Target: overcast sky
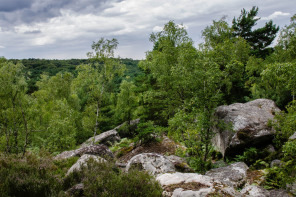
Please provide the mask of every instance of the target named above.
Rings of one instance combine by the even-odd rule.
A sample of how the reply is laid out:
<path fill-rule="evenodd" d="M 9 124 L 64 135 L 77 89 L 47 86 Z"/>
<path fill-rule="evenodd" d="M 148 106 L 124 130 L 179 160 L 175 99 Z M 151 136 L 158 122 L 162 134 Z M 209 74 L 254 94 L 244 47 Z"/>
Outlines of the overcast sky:
<path fill-rule="evenodd" d="M 186 27 L 190 37 L 194 40 L 196 46 L 202 42 L 201 32 L 206 26 L 211 25 L 213 20 L 217 20 L 226 15 L 230 24 L 234 16 L 239 17 L 242 7 L 249 11 L 252 6 L 258 6 L 261 19 L 258 23 L 258 27 L 264 25 L 264 23 L 271 19 L 281 27 L 289 23 L 290 17 L 296 13 L 296 0 L 122 0 L 124 1 L 116 0 L 0 0 L 0 56 L 7 58 L 19 58 L 17 59 L 30 58 L 65 59 L 76 58 L 86 58 L 86 53 L 90 51 L 92 42 L 98 40 L 102 37 L 109 38 L 118 38 L 119 44 L 116 55 L 125 58 L 141 59 L 145 58 L 145 52 L 152 49 L 152 45 L 149 41 L 149 35 L 153 32 L 160 31 L 164 24 L 171 20 Z"/>

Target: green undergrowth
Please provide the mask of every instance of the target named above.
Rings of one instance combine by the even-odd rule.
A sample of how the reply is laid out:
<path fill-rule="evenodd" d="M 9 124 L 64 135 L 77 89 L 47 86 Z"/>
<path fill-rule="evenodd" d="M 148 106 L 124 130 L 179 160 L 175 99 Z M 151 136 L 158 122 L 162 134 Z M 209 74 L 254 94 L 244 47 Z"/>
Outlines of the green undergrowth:
<path fill-rule="evenodd" d="M 64 160 L 54 160 L 50 153 L 42 152 L 38 155 L 31 153 L 26 153 L 24 156 L 20 155 L 11 155 L 0 154 L 0 197 L 14 196 L 19 197 L 28 196 L 32 197 L 49 196 L 81 196 L 81 194 L 78 195 L 67 192 L 70 188 L 79 183 L 84 183 L 84 192 L 82 196 L 136 196 L 161 196 L 162 190 L 159 184 L 152 176 L 145 172 L 133 170 L 127 173 L 116 167 L 114 163 L 97 163 L 92 160 L 89 161 L 87 166 L 82 168 L 82 171 L 78 172 L 75 171 L 69 175 L 65 176 L 69 168 L 77 161 L 78 157 L 74 157 Z"/>
<path fill-rule="evenodd" d="M 148 197 L 161 196 L 162 192 L 161 186 L 159 184 L 153 177 L 146 172 L 139 171 L 133 170 L 127 173 L 121 170 L 111 163 L 97 163 L 91 160 L 90 159 L 87 166 L 83 167 L 83 170 L 79 172 L 74 172 L 69 175 L 65 180 L 64 189 L 68 188 L 82 182 L 84 185 L 84 195 L 86 196 L 119 197 L 123 196 L 127 197 L 138 196 Z"/>

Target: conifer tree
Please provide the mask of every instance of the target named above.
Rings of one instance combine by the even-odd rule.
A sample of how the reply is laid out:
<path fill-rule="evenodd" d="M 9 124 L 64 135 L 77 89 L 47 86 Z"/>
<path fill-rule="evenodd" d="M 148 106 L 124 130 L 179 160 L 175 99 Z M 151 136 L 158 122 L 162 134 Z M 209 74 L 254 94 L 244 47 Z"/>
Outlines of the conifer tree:
<path fill-rule="evenodd" d="M 266 26 L 256 29 L 253 30 L 253 27 L 257 24 L 256 22 L 261 19 L 257 16 L 259 8 L 255 6 L 253 6 L 251 10 L 249 12 L 244 9 L 241 11 L 241 15 L 236 19 L 235 16 L 232 22 L 232 24 L 233 31 L 234 36 L 239 36 L 243 38 L 248 41 L 252 48 L 253 54 L 257 57 L 264 58 L 271 53 L 272 49 L 267 47 L 272 43 L 272 42 L 275 38 L 278 31 L 279 31 L 279 27 L 274 24 L 273 24 L 272 20 L 268 21 L 265 25 Z"/>

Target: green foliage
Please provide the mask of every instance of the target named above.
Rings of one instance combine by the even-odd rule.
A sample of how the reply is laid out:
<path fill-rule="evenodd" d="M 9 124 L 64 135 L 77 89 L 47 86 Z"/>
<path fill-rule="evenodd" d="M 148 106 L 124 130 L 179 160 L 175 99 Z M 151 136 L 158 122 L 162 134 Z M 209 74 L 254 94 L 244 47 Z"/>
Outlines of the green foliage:
<path fill-rule="evenodd" d="M 232 31 L 233 31 L 229 26 L 227 22 L 225 20 L 225 16 L 218 21 L 216 21 L 214 20 L 212 25 L 211 26 L 207 26 L 202 32 L 202 36 L 203 36 L 205 40 L 205 44 L 207 48 L 209 48 L 214 49 L 218 44 L 222 44 L 225 40 L 229 40 L 232 36 Z"/>
<path fill-rule="evenodd" d="M 79 109 L 78 104 L 77 97 L 73 96 L 70 91 L 72 79 L 72 75 L 69 73 L 61 74 L 51 77 L 44 75 L 41 81 L 37 83 L 40 89 L 33 94 L 36 99 L 32 107 L 33 108 L 37 109 L 34 126 L 36 130 L 38 130 L 41 132 L 35 132 L 33 136 L 33 142 L 32 142 L 34 146 L 42 147 L 53 152 L 57 151 L 61 151 L 72 148 L 76 145 L 76 139 L 77 127 L 76 122 L 78 122 L 79 115 L 77 110 Z"/>
<path fill-rule="evenodd" d="M 176 109 L 187 99 L 192 97 L 196 86 L 194 85 L 196 77 L 195 67 L 195 59 L 197 56 L 197 51 L 193 46 L 193 42 L 188 36 L 184 27 L 176 24 L 171 21 L 166 24 L 161 32 L 150 34 L 150 40 L 154 45 L 154 50 L 147 52 L 146 60 L 140 62 L 139 66 L 151 74 L 155 83 L 148 91 L 144 92 L 144 101 L 150 105 L 148 105 L 150 112 L 148 113 L 153 113 L 154 118 L 153 119 L 158 124 L 166 125 L 168 119 L 176 113 Z M 160 122 L 161 119 L 164 122 Z"/>
<path fill-rule="evenodd" d="M 249 93 L 245 86 L 245 82 L 247 78 L 245 70 L 245 66 L 249 58 L 250 46 L 247 41 L 240 37 L 232 37 L 232 30 L 227 23 L 223 17 L 220 21 L 213 21 L 212 25 L 207 27 L 203 32 L 203 36 L 205 40 L 205 44 L 199 45 L 204 55 L 206 61 L 211 61 L 216 64 L 219 65 L 219 69 L 223 72 L 224 79 L 222 80 L 222 84 L 221 88 L 224 93 L 224 98 L 226 102 L 230 104 L 234 102 L 245 102 L 244 97 L 249 96 Z"/>
<path fill-rule="evenodd" d="M 158 133 L 159 130 L 157 128 L 154 124 L 153 121 L 149 121 L 147 122 L 138 124 L 137 129 L 136 128 L 137 135 L 135 140 L 136 142 L 140 142 L 142 144 L 147 144 L 154 141 L 157 141 Z"/>
<path fill-rule="evenodd" d="M 116 112 L 120 118 L 121 121 L 127 121 L 128 123 L 134 118 L 133 113 L 134 110 L 137 106 L 137 97 L 135 93 L 135 86 L 133 82 L 129 82 L 125 80 L 121 82 L 120 88 L 120 92 L 117 97 L 117 101 Z"/>
<path fill-rule="evenodd" d="M 110 148 L 111 151 L 114 152 L 118 151 L 119 149 L 129 147 L 133 142 L 133 140 L 126 138 L 122 138 L 120 142 L 116 143 L 111 147 Z"/>
<path fill-rule="evenodd" d="M 272 20 L 268 21 L 265 25 L 265 26 L 257 29 L 253 29 L 253 28 L 256 24 L 256 23 L 260 18 L 257 17 L 258 11 L 258 7 L 253 6 L 249 12 L 244 9 L 241 11 L 241 15 L 236 19 L 236 18 L 233 19 L 232 24 L 233 31 L 234 36 L 239 36 L 243 38 L 248 41 L 252 48 L 252 53 L 257 57 L 265 58 L 268 54 L 269 55 L 272 50 L 269 48 L 267 48 L 272 42 L 275 38 L 278 31 L 279 31 L 279 27 L 273 24 Z"/>
<path fill-rule="evenodd" d="M 75 178 L 78 184 L 81 179 L 84 184 L 84 195 L 89 196 L 115 196 L 113 197 L 120 196 L 161 196 L 162 190 L 158 182 L 155 181 L 153 177 L 146 172 L 136 171 L 132 171 L 128 173 L 121 171 L 117 168 L 111 163 L 97 163 L 93 161 L 89 161 L 87 167 L 84 167 L 82 172 L 70 175 L 69 178 L 73 180 L 72 184 L 75 185 Z M 72 182 L 69 179 L 68 182 Z"/>
<path fill-rule="evenodd" d="M 61 190 L 60 183 L 61 180 L 57 178 L 54 174 L 55 167 L 52 162 L 49 158 L 44 156 L 44 154 L 42 158 L 35 157 L 37 156 L 31 154 L 27 154 L 24 158 L 14 155 L 5 155 L 1 154 L 0 159 L 0 190 L 1 196 L 30 196 L 34 197 L 45 196 L 57 196 L 60 190 Z"/>
<path fill-rule="evenodd" d="M 27 107 L 30 104 L 31 100 L 26 94 L 27 88 L 27 84 L 24 76 L 23 65 L 19 63 L 14 64 L 1 57 L 0 66 L 0 127 L 0 135 L 5 137 L 5 141 L 2 137 L 2 143 L 5 142 L 5 151 L 17 153 L 25 151 L 26 147 L 28 144 L 28 139 L 30 126 L 28 121 L 32 114 L 30 112 Z M 4 148 L 4 145 L 1 146 Z M 4 151 L 4 149 L 1 150 Z"/>
<path fill-rule="evenodd" d="M 275 117 L 275 121 L 273 121 L 272 125 L 275 129 L 276 130 L 275 143 L 277 146 L 277 148 L 281 148 L 291 135 L 293 135 L 296 129 L 296 102 L 294 101 L 289 105 L 287 107 L 287 112 L 282 112 L 276 115 Z"/>
<path fill-rule="evenodd" d="M 249 166 L 254 163 L 259 159 L 259 152 L 257 148 L 252 147 L 247 149 L 246 150 L 242 155 L 237 155 L 235 159 L 237 161 L 241 161 L 245 163 Z"/>
<path fill-rule="evenodd" d="M 264 187 L 268 189 L 272 189 L 287 188 L 288 184 L 291 184 L 295 182 L 296 181 L 295 174 L 296 176 L 296 171 L 295 158 L 294 160 L 290 160 L 284 163 L 283 165 L 284 166 L 278 167 L 269 168 L 267 172 L 268 172 L 266 176 L 265 186 Z"/>
<path fill-rule="evenodd" d="M 277 46 L 275 46 L 275 52 L 271 58 L 270 57 L 270 61 L 285 62 L 295 62 L 296 56 L 296 14 L 293 14 L 295 15 L 291 17 L 291 23 L 283 28 L 280 33 Z"/>

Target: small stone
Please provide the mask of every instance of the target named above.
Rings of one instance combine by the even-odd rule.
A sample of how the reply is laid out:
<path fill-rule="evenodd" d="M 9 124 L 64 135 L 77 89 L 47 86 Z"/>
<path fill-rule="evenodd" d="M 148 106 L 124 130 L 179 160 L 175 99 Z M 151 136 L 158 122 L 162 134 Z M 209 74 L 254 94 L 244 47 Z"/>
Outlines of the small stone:
<path fill-rule="evenodd" d="M 280 167 L 284 165 L 284 161 L 283 163 L 281 160 L 275 159 L 277 160 L 273 160 L 270 164 L 271 169 L 273 167 Z"/>

